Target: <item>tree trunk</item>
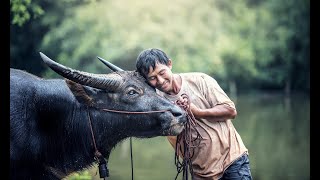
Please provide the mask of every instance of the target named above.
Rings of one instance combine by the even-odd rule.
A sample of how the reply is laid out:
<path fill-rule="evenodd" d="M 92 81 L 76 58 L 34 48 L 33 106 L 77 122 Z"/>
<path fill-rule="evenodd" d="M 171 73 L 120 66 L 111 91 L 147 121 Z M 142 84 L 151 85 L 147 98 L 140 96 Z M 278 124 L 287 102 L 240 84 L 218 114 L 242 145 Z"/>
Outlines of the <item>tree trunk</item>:
<path fill-rule="evenodd" d="M 235 103 L 236 103 L 237 97 L 237 91 L 236 82 L 234 80 L 230 80 L 229 83 L 229 87 L 230 97 L 234 102 Z"/>
<path fill-rule="evenodd" d="M 288 80 L 285 82 L 285 86 L 284 90 L 285 96 L 290 96 L 291 94 L 291 82 L 292 81 Z"/>

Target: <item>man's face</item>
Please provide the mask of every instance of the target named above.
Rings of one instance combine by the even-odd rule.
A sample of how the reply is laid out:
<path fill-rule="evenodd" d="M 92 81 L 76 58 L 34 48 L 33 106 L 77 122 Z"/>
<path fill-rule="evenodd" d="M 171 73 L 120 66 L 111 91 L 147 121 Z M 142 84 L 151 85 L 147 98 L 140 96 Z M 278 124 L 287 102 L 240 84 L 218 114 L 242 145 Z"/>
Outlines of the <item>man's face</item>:
<path fill-rule="evenodd" d="M 155 66 L 155 68 L 150 67 L 149 72 L 147 76 L 147 79 L 150 85 L 156 88 L 161 91 L 169 94 L 172 90 L 172 81 L 173 75 L 171 70 L 172 66 L 171 60 L 170 59 L 168 65 L 157 63 Z"/>

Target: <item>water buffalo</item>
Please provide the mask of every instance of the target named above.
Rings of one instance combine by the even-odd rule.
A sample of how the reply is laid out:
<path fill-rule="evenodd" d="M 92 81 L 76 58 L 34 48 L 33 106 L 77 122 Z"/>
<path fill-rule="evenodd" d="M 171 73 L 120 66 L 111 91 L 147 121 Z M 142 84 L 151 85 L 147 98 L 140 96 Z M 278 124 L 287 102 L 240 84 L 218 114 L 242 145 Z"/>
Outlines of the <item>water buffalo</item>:
<path fill-rule="evenodd" d="M 111 150 L 121 141 L 129 137 L 148 138 L 158 136 L 177 135 L 181 132 L 186 121 L 186 114 L 182 109 L 156 94 L 155 90 L 146 83 L 144 78 L 134 71 L 124 71 L 105 74 L 94 74 L 75 70 L 57 63 L 40 52 L 42 59 L 49 67 L 66 79 L 44 79 L 18 69 L 10 69 L 10 179 L 61 179 L 73 172 L 80 171 L 92 166 L 96 162 L 98 154 L 103 155 L 103 159 L 108 160 Z"/>

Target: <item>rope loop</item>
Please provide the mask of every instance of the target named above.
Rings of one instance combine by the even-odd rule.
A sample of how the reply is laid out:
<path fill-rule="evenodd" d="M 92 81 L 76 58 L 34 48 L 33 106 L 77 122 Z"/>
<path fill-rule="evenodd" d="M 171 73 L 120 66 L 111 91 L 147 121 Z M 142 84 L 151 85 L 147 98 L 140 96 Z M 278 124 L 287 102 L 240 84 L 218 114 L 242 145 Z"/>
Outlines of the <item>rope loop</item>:
<path fill-rule="evenodd" d="M 193 114 L 190 109 L 190 102 L 189 98 L 187 94 L 182 94 L 180 99 L 175 102 L 175 103 L 187 112 L 187 122 L 184 129 L 177 137 L 175 152 L 175 163 L 177 170 L 177 174 L 175 178 L 175 180 L 177 179 L 178 175 L 183 171 L 183 175 L 182 179 L 184 180 L 188 180 L 189 173 L 189 171 L 193 180 L 192 158 L 195 152 L 192 150 L 200 145 L 200 141 L 202 137 L 196 128 L 196 126 L 199 126 Z M 192 131 L 195 131 L 196 135 L 195 137 L 192 137 Z M 182 158 L 182 162 L 181 160 L 180 158 Z"/>

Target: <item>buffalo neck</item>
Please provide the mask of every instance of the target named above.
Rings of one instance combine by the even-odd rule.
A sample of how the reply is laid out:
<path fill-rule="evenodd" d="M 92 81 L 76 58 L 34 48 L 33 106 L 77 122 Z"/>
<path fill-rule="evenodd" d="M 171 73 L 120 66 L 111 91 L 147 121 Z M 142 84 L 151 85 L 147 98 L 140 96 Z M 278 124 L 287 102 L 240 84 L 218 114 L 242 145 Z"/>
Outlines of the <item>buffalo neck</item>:
<path fill-rule="evenodd" d="M 36 92 L 34 96 L 34 105 L 28 105 L 26 111 L 27 112 L 36 111 L 35 118 L 39 127 L 40 132 L 31 136 L 42 139 L 38 141 L 39 152 L 44 152 L 38 155 L 46 165 L 65 173 L 68 174 L 68 172 L 80 170 L 86 167 L 94 162 L 94 150 L 91 137 L 86 108 L 77 102 L 73 95 L 65 83 L 60 82 L 64 80 L 51 80 L 46 83 L 41 84 L 36 88 Z"/>
<path fill-rule="evenodd" d="M 54 162 L 47 162 L 49 166 L 58 169 L 67 174 L 68 172 L 81 170 L 93 164 L 95 148 L 94 148 L 92 135 L 89 123 L 89 115 L 91 121 L 94 138 L 98 149 L 106 159 L 108 159 L 111 151 L 114 146 L 128 136 L 125 126 L 120 114 L 111 113 L 81 104 L 77 101 L 67 87 L 68 86 L 56 88 L 54 91 L 47 90 L 45 94 L 45 98 L 37 97 L 37 101 L 36 106 L 39 106 L 38 111 L 38 116 L 46 116 L 46 118 L 38 118 L 41 119 L 46 119 L 46 122 L 41 122 L 44 133 L 42 137 L 47 139 L 48 144 L 42 144 L 42 147 L 53 154 L 55 160 L 63 162 L 55 164 L 63 164 L 63 167 L 58 167 L 51 163 Z M 46 159 L 46 155 L 42 155 L 45 159 Z"/>

